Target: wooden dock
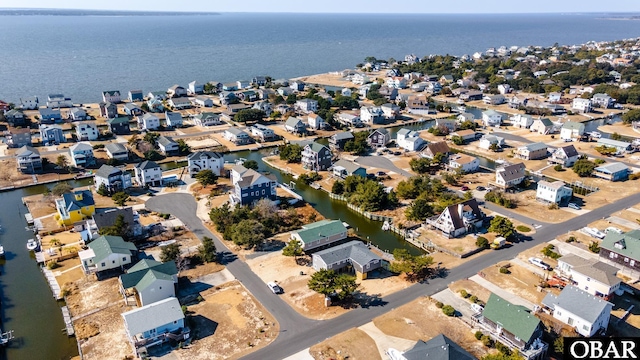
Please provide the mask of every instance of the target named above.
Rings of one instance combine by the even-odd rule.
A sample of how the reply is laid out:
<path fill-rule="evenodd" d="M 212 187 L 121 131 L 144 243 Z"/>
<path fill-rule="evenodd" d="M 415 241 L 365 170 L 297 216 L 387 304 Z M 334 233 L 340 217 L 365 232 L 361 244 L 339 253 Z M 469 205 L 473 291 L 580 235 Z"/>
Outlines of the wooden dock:
<path fill-rule="evenodd" d="M 67 306 L 63 306 L 61 309 L 66 328 L 66 332 L 68 336 L 74 336 L 75 332 L 70 314 Z"/>
<path fill-rule="evenodd" d="M 38 264 L 44 264 L 45 262 L 45 256 L 43 252 L 41 251 L 36 251 L 38 252 L 34 252 L 35 258 Z"/>
<path fill-rule="evenodd" d="M 42 267 L 42 270 L 49 285 L 52 291 L 53 295 L 56 300 L 61 300 L 62 298 L 61 293 L 61 289 L 52 271 L 46 268 L 47 267 Z"/>

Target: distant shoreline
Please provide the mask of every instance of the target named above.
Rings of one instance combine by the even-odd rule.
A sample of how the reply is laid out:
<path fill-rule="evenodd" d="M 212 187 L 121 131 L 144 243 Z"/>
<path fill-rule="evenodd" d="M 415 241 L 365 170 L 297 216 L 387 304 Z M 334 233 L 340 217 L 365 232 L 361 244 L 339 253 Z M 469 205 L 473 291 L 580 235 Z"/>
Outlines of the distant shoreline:
<path fill-rule="evenodd" d="M 0 16 L 31 16 L 35 15 L 40 16 L 189 16 L 200 15 L 204 16 L 209 15 L 221 15 L 221 13 L 215 12 L 187 12 L 165 11 L 130 11 L 126 10 L 122 11 L 118 10 L 102 10 L 80 9 L 34 9 L 12 8 L 0 8 Z"/>

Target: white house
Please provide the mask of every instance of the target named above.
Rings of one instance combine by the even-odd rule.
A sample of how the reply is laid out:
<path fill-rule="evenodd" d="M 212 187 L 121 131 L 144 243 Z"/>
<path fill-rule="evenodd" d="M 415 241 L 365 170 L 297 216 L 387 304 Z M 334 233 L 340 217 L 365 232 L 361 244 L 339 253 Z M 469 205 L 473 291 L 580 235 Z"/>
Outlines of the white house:
<path fill-rule="evenodd" d="M 39 101 L 38 97 L 34 96 L 29 97 L 21 98 L 20 97 L 21 107 L 22 109 L 27 110 L 31 110 L 38 109 L 39 105 Z"/>
<path fill-rule="evenodd" d="M 76 134 L 79 141 L 92 141 L 97 140 L 100 134 L 97 126 L 93 123 L 84 122 L 76 124 Z"/>
<path fill-rule="evenodd" d="M 561 275 L 571 279 L 575 286 L 589 293 L 589 294 L 607 299 L 614 293 L 621 294 L 621 279 L 616 276 L 618 268 L 598 260 L 583 258 L 573 254 L 567 254 L 558 259 L 558 267 L 554 270 Z"/>
<path fill-rule="evenodd" d="M 316 100 L 310 99 L 300 99 L 302 100 L 297 100 L 294 106 L 298 110 L 305 113 L 316 112 L 318 111 L 318 103 Z"/>
<path fill-rule="evenodd" d="M 200 84 L 195 81 L 193 81 L 188 84 L 188 94 L 194 95 L 203 93 L 204 91 L 204 84 Z"/>
<path fill-rule="evenodd" d="M 573 102 L 572 103 L 572 110 L 584 113 L 588 113 L 592 111 L 592 103 L 590 99 L 578 98 L 574 98 Z"/>
<path fill-rule="evenodd" d="M 396 141 L 397 145 L 402 148 L 409 151 L 416 151 L 420 149 L 425 142 L 419 135 L 418 131 L 415 131 L 403 128 L 398 131 L 396 135 L 397 136 Z"/>
<path fill-rule="evenodd" d="M 88 244 L 88 249 L 78 252 L 82 267 L 85 273 L 96 272 L 121 268 L 131 263 L 132 255 L 137 249 L 133 243 L 124 241 L 122 237 L 118 236 L 109 236 L 103 235 Z"/>
<path fill-rule="evenodd" d="M 108 192 L 113 193 L 124 190 L 132 186 L 131 175 L 130 173 L 109 165 L 104 164 L 95 172 L 94 183 L 97 190 L 103 185 L 105 186 Z"/>
<path fill-rule="evenodd" d="M 594 94 L 591 100 L 592 100 L 593 107 L 594 106 L 605 108 L 609 108 L 613 106 L 615 102 L 615 99 L 611 98 L 608 94 L 604 93 L 597 93 L 599 94 Z"/>
<path fill-rule="evenodd" d="M 311 129 L 320 129 L 324 128 L 325 124 L 324 119 L 318 115 L 314 113 L 309 113 L 307 117 L 308 124 Z"/>
<path fill-rule="evenodd" d="M 90 166 L 95 164 L 95 158 L 93 153 L 93 149 L 92 145 L 88 142 L 79 142 L 69 147 L 72 163 L 75 167 L 84 166 Z"/>
<path fill-rule="evenodd" d="M 388 119 L 394 119 L 399 115 L 400 111 L 400 107 L 394 104 L 390 103 L 386 103 L 380 106 L 381 109 L 385 118 Z"/>
<path fill-rule="evenodd" d="M 159 128 L 160 126 L 160 121 L 158 117 L 150 113 L 146 113 L 143 115 L 138 117 L 138 125 L 139 129 L 150 130 L 154 130 Z"/>
<path fill-rule="evenodd" d="M 349 88 L 343 88 L 341 91 L 342 96 L 351 97 L 352 93 L 352 90 Z"/>
<path fill-rule="evenodd" d="M 578 159 L 580 155 L 579 154 L 573 145 L 567 145 L 569 146 L 564 146 L 556 149 L 548 160 L 549 165 L 555 164 L 559 164 L 565 167 L 571 167 Z"/>
<path fill-rule="evenodd" d="M 553 92 L 548 94 L 547 99 L 550 103 L 557 103 L 561 100 L 562 94 L 562 93 L 557 92 Z"/>
<path fill-rule="evenodd" d="M 250 128 L 252 136 L 256 137 L 261 141 L 265 141 L 277 138 L 275 133 L 272 129 L 260 124 L 256 124 Z"/>
<path fill-rule="evenodd" d="M 342 124 L 349 126 L 356 126 L 357 124 L 361 124 L 361 121 L 360 116 L 345 112 L 342 112 L 337 115 L 337 121 L 341 123 Z"/>
<path fill-rule="evenodd" d="M 136 304 L 143 306 L 170 298 L 175 297 L 175 286 L 178 282 L 178 270 L 174 261 L 162 263 L 151 259 L 144 259 L 138 262 L 119 277 L 120 290 L 126 300 L 132 297 Z"/>
<path fill-rule="evenodd" d="M 360 110 L 360 119 L 363 123 L 372 124 L 376 124 L 384 122 L 384 113 L 380 107 L 371 106 L 369 107 L 362 107 Z"/>
<path fill-rule="evenodd" d="M 540 180 L 537 185 L 536 198 L 539 201 L 550 203 L 554 203 L 558 204 L 568 200 L 571 198 L 573 192 L 571 188 L 565 185 L 563 181 L 559 181 L 549 182 L 544 180 Z"/>
<path fill-rule="evenodd" d="M 110 102 L 116 104 L 121 102 L 121 96 L 120 91 L 104 91 L 102 94 L 103 98 L 103 102 L 107 103 Z"/>
<path fill-rule="evenodd" d="M 500 94 L 503 95 L 510 93 L 513 90 L 509 84 L 501 84 L 497 87 Z"/>
<path fill-rule="evenodd" d="M 530 127 L 533 123 L 533 117 L 530 115 L 520 114 L 516 114 L 510 118 L 511 124 L 512 126 L 520 128 L 530 128 Z"/>
<path fill-rule="evenodd" d="M 449 156 L 449 160 L 448 164 L 449 168 L 454 169 L 460 169 L 465 173 L 472 173 L 478 170 L 480 163 L 478 158 L 460 153 L 456 153 L 458 154 L 453 154 Z"/>
<path fill-rule="evenodd" d="M 203 107 L 213 107 L 214 104 L 212 99 L 208 96 L 202 95 L 198 95 L 200 96 L 195 97 L 193 101 L 195 105 Z"/>
<path fill-rule="evenodd" d="M 124 161 L 128 160 L 128 151 L 124 145 L 120 143 L 110 143 L 105 146 L 105 148 L 107 155 L 110 159 L 114 159 L 122 161 Z"/>
<path fill-rule="evenodd" d="M 467 121 L 474 122 L 475 120 L 475 116 L 471 113 L 463 112 L 458 114 L 457 118 L 456 118 L 459 123 L 462 123 Z"/>
<path fill-rule="evenodd" d="M 179 112 L 175 112 L 165 111 L 165 122 L 167 127 L 173 127 L 171 128 L 181 127 L 183 124 L 183 120 L 182 116 Z"/>
<path fill-rule="evenodd" d="M 221 119 L 219 114 L 208 112 L 205 112 L 198 114 L 193 117 L 194 124 L 197 126 L 206 127 L 210 126 L 219 125 L 223 123 Z"/>
<path fill-rule="evenodd" d="M 143 161 L 143 162 L 136 164 L 134 168 L 136 180 L 140 186 L 144 187 L 149 186 L 160 186 L 162 179 L 162 171 L 159 165 L 152 161 Z"/>
<path fill-rule="evenodd" d="M 483 96 L 483 101 L 485 104 L 492 105 L 499 105 L 505 103 L 506 100 L 503 94 L 497 94 L 495 95 L 487 95 Z"/>
<path fill-rule="evenodd" d="M 230 127 L 224 131 L 223 136 L 226 139 L 238 145 L 246 144 L 252 141 L 248 133 L 238 128 L 234 127 Z"/>
<path fill-rule="evenodd" d="M 502 121 L 502 115 L 499 113 L 495 111 L 490 109 L 482 112 L 482 118 L 484 125 L 488 127 L 493 126 L 500 126 L 500 125 Z"/>
<path fill-rule="evenodd" d="M 504 138 L 492 135 L 486 134 L 484 135 L 483 135 L 479 142 L 478 146 L 483 149 L 487 149 L 486 150 L 490 149 L 493 144 L 496 144 L 499 148 L 503 146 L 505 143 Z"/>
<path fill-rule="evenodd" d="M 449 206 L 439 215 L 427 219 L 426 223 L 433 228 L 439 230 L 448 237 L 457 237 L 465 234 L 468 232 L 473 231 L 482 226 L 485 216 L 483 212 L 481 211 L 475 198 L 461 203 Z"/>
<path fill-rule="evenodd" d="M 199 172 L 203 170 L 210 170 L 218 176 L 221 176 L 224 169 L 224 158 L 222 154 L 214 152 L 208 151 L 200 151 L 189 154 L 187 158 L 189 174 L 192 178 Z"/>
<path fill-rule="evenodd" d="M 567 139 L 567 140 L 581 137 L 584 133 L 585 129 L 585 125 L 583 123 L 568 121 L 563 124 L 560 134 L 561 139 Z"/>
<path fill-rule="evenodd" d="M 613 304 L 603 299 L 590 294 L 573 286 L 566 286 L 558 296 L 548 293 L 542 301 L 542 305 L 551 310 L 554 318 L 574 328 L 579 335 L 589 337 L 606 332 Z"/>
<path fill-rule="evenodd" d="M 496 169 L 496 184 L 501 187 L 506 189 L 519 184 L 524 180 L 526 176 L 525 171 L 525 166 L 522 162 L 517 164 L 502 166 Z"/>
<path fill-rule="evenodd" d="M 529 128 L 531 132 L 537 132 L 538 134 L 542 134 L 545 135 L 550 133 L 554 131 L 554 127 L 553 124 L 550 119 L 546 118 L 541 118 L 533 121 L 533 122 Z"/>
<path fill-rule="evenodd" d="M 179 148 L 179 144 L 170 137 L 162 135 L 158 137 L 157 142 L 159 150 L 166 156 L 171 156 L 178 155 L 180 151 Z"/>

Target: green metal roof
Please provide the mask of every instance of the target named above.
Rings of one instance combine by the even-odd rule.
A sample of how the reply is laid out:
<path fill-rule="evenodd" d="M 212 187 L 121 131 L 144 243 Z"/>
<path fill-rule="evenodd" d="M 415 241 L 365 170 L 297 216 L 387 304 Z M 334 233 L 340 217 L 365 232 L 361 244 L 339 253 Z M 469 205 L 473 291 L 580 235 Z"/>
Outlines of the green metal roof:
<path fill-rule="evenodd" d="M 171 275 L 165 274 L 159 271 L 153 270 L 149 270 L 135 286 L 138 291 L 141 291 L 153 284 L 157 280 L 164 280 L 168 281 L 173 282 L 173 279 Z"/>
<path fill-rule="evenodd" d="M 637 261 L 640 260 L 640 230 L 633 230 L 623 234 L 619 234 L 611 231 L 607 233 L 601 244 L 601 248 L 603 248 L 629 258 Z"/>
<path fill-rule="evenodd" d="M 567 121 L 563 126 L 562 128 L 565 129 L 579 129 L 584 130 L 585 125 L 582 123 L 571 121 Z"/>
<path fill-rule="evenodd" d="M 347 230 L 340 220 L 323 220 L 321 221 L 303 226 L 303 229 L 297 232 L 303 243 L 310 243 L 319 240 L 323 238 L 332 236 L 338 234 L 347 232 Z"/>
<path fill-rule="evenodd" d="M 104 235 L 88 244 L 88 247 L 92 249 L 95 255 L 94 262 L 98 263 L 112 254 L 126 254 L 130 255 L 132 251 L 136 251 L 137 250 L 136 246 L 132 243 L 124 241 L 122 237 Z"/>
<path fill-rule="evenodd" d="M 152 281 L 146 276 L 150 273 L 154 273 L 152 279 L 172 279 L 178 272 L 176 265 L 174 261 L 166 262 L 164 263 L 149 259 L 143 259 L 137 263 L 124 274 L 119 277 L 122 284 L 123 288 L 127 289 L 133 287 L 139 290 L 149 285 L 146 282 Z"/>
<path fill-rule="evenodd" d="M 534 334 L 540 323 L 540 320 L 528 311 L 527 307 L 512 304 L 493 293 L 492 293 L 482 313 L 483 316 L 495 323 L 501 325 L 503 329 L 513 334 L 527 343 Z"/>
<path fill-rule="evenodd" d="M 317 153 L 321 152 L 324 149 L 328 149 L 329 148 L 324 145 L 316 142 L 312 142 L 309 146 L 311 150 Z"/>

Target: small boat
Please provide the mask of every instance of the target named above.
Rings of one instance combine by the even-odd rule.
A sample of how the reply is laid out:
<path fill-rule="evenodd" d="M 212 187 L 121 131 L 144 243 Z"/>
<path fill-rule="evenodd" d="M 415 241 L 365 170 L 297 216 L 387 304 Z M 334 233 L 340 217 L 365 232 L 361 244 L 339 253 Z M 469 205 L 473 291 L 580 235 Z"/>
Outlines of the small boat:
<path fill-rule="evenodd" d="M 602 135 L 600 132 L 597 131 L 593 131 L 589 133 L 589 136 L 595 139 L 600 139 Z"/>
<path fill-rule="evenodd" d="M 29 239 L 27 242 L 27 249 L 30 251 L 36 250 L 38 247 L 38 243 L 37 241 L 33 239 Z"/>
<path fill-rule="evenodd" d="M 382 226 L 382 230 L 384 231 L 388 231 L 390 229 L 390 225 L 388 221 L 384 221 L 384 222 Z"/>
<path fill-rule="evenodd" d="M 0 258 L 4 258 L 5 254 L 5 253 L 4 249 L 2 245 L 0 245 Z"/>
<path fill-rule="evenodd" d="M 466 112 L 466 106 L 462 105 L 455 108 L 456 112 L 462 113 Z"/>

